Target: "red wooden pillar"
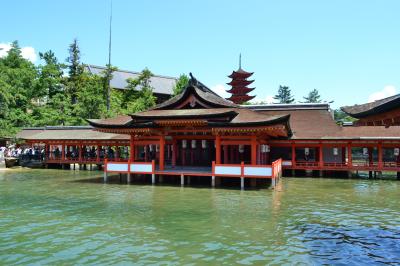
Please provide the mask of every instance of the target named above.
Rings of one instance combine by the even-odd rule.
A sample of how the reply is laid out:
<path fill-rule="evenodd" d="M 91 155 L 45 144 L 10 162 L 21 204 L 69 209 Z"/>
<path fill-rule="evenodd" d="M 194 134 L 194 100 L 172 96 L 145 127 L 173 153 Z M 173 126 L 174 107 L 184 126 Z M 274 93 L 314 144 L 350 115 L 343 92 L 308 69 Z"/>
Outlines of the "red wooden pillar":
<path fill-rule="evenodd" d="M 100 162 L 100 152 L 101 146 L 99 145 L 97 145 L 96 160 L 98 162 Z"/>
<path fill-rule="evenodd" d="M 223 148 L 224 154 L 224 158 L 223 162 L 224 164 L 228 164 L 228 145 L 224 145 Z"/>
<path fill-rule="evenodd" d="M 45 143 L 45 157 L 44 157 L 46 161 L 48 159 L 49 153 L 49 148 L 48 143 Z"/>
<path fill-rule="evenodd" d="M 162 172 L 164 170 L 165 160 L 164 156 L 165 154 L 165 136 L 161 134 L 159 144 L 160 145 L 159 152 L 160 153 L 159 158 L 159 168 Z"/>
<path fill-rule="evenodd" d="M 254 135 L 252 136 L 251 137 L 251 163 L 252 165 L 256 165 L 257 163 L 257 143 L 256 136 Z"/>
<path fill-rule="evenodd" d="M 135 150 L 134 141 L 134 137 L 133 133 L 130 137 L 130 157 L 129 157 L 131 162 L 134 162 L 135 160 Z"/>
<path fill-rule="evenodd" d="M 172 167 L 175 167 L 176 165 L 176 156 L 177 150 L 176 139 L 173 139 L 172 142 Z"/>
<path fill-rule="evenodd" d="M 293 143 L 291 144 L 292 154 L 292 160 L 291 158 L 292 163 L 292 167 L 295 167 L 296 163 L 296 155 L 295 144 Z"/>
<path fill-rule="evenodd" d="M 368 154 L 369 166 L 373 166 L 373 148 L 369 147 L 368 148 Z"/>
<path fill-rule="evenodd" d="M 383 168 L 383 150 L 382 143 L 379 143 L 378 146 L 378 166 L 380 170 Z"/>
<path fill-rule="evenodd" d="M 83 147 L 82 143 L 79 143 L 79 146 L 78 159 L 80 163 L 82 161 L 82 157 Z"/>
<path fill-rule="evenodd" d="M 342 158 L 341 163 L 342 161 L 342 165 L 344 165 L 346 161 L 346 147 L 342 147 L 341 149 L 342 151 L 341 152 Z"/>
<path fill-rule="evenodd" d="M 322 169 L 324 165 L 323 158 L 323 148 L 322 144 L 320 144 L 318 149 L 319 151 L 319 165 Z"/>
<path fill-rule="evenodd" d="M 352 167 L 352 147 L 350 142 L 347 146 L 348 160 L 348 166 L 351 167 Z"/>
<path fill-rule="evenodd" d="M 65 158 L 65 145 L 63 142 L 62 144 L 61 147 L 62 145 L 61 157 L 64 162 Z"/>
<path fill-rule="evenodd" d="M 215 141 L 216 157 L 216 164 L 221 164 L 221 139 L 220 135 L 217 135 Z"/>

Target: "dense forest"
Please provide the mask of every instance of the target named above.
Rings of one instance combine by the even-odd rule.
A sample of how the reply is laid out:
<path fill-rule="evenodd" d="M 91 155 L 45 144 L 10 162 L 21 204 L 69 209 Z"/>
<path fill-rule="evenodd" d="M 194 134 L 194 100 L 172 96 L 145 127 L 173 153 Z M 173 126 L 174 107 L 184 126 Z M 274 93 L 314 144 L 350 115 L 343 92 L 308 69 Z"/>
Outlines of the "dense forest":
<path fill-rule="evenodd" d="M 39 54 L 42 64 L 36 65 L 22 57 L 21 50 L 16 40 L 5 57 L 0 58 L 0 137 L 13 137 L 23 127 L 71 125 L 87 125 L 86 119 L 107 118 L 122 114 L 131 114 L 148 108 L 155 105 L 156 99 L 152 92 L 150 81 L 152 74 L 148 69 L 144 69 L 137 79 L 127 79 L 128 85 L 126 90 L 117 90 L 111 89 L 108 95 L 108 84 L 116 67 L 108 66 L 102 75 L 94 75 L 86 71 L 84 65 L 81 61 L 81 53 L 76 39 L 68 47 L 69 56 L 64 61 L 60 61 L 51 50 Z M 280 103 L 291 103 L 295 101 L 288 86 L 280 86 L 277 94 L 274 98 Z M 188 83 L 187 75 L 181 75 L 173 91 L 175 95 L 181 92 Z M 307 103 L 321 102 L 319 92 L 314 89 L 304 99 Z M 335 118 L 339 122 L 352 120 L 340 110 L 334 110 Z"/>
<path fill-rule="evenodd" d="M 121 114 L 128 114 L 143 110 L 156 104 L 149 81 L 152 74 L 148 69 L 143 70 L 138 78 L 128 80 L 127 90 L 111 90 L 110 97 L 110 107 L 107 111 L 107 100 L 108 82 L 116 68 L 112 67 L 101 76 L 91 74 L 84 70 L 84 66 L 80 60 L 81 53 L 79 49 L 78 43 L 75 39 L 69 47 L 69 57 L 62 63 L 51 50 L 43 53 L 39 53 L 42 64 L 36 66 L 28 60 L 23 58 L 17 41 L 13 42 L 12 47 L 6 56 L 0 58 L 0 137 L 13 137 L 20 128 L 25 127 L 51 125 L 87 125 L 86 119 L 112 117 Z"/>

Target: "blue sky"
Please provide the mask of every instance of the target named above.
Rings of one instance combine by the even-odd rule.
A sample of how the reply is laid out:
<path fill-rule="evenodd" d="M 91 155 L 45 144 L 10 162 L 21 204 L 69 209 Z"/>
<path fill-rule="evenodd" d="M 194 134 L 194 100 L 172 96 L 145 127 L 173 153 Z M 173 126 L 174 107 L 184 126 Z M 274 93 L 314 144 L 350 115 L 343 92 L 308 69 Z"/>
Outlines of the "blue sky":
<path fill-rule="evenodd" d="M 147 66 L 153 73 L 171 76 L 191 72 L 206 85 L 220 91 L 228 80 L 227 76 L 238 67 L 238 55 L 242 52 L 242 65 L 245 70 L 253 72 L 255 91 L 258 99 L 263 100 L 275 94 L 279 85 L 288 85 L 298 101 L 311 90 L 317 88 L 325 100 L 335 100 L 333 107 L 365 102 L 371 99 L 397 93 L 400 87 L 400 1 L 373 0 L 299 1 L 233 1 L 200 0 L 136 1 L 113 0 L 113 52 L 112 64 L 119 68 L 140 71 Z M 67 47 L 75 37 L 79 40 L 83 62 L 92 64 L 103 65 L 107 63 L 109 0 L 51 1 L 40 0 L 10 1 L 2 0 L 1 7 L 0 43 L 5 44 L 17 39 L 22 47 L 31 47 L 37 52 L 52 49 L 62 61 L 67 57 Z"/>

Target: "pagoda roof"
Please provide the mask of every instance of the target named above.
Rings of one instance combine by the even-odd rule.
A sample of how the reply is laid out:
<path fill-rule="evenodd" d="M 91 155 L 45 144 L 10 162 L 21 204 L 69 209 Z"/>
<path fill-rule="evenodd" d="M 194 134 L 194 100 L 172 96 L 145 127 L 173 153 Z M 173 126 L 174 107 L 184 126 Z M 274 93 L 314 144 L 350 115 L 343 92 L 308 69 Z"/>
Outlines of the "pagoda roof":
<path fill-rule="evenodd" d="M 229 93 L 234 94 L 239 94 L 240 92 L 244 92 L 244 94 L 246 94 L 254 90 L 256 88 L 239 87 L 241 88 L 235 87 L 232 88 L 226 91 Z"/>
<path fill-rule="evenodd" d="M 247 78 L 254 74 L 254 72 L 249 72 L 245 71 L 241 68 L 240 67 L 237 71 L 233 71 L 231 75 L 227 76 L 230 78 L 234 78 L 239 77 Z"/>
<path fill-rule="evenodd" d="M 357 105 L 340 107 L 342 108 L 340 109 L 349 115 L 356 118 L 362 118 L 367 116 L 385 112 L 399 107 L 400 103 L 400 94 L 398 94 L 393 96 L 378 100 L 368 103 Z"/>
<path fill-rule="evenodd" d="M 248 80 L 244 79 L 242 80 L 234 79 L 228 83 L 227 84 L 227 85 L 236 86 L 245 86 L 249 85 L 255 81 L 253 80 Z"/>

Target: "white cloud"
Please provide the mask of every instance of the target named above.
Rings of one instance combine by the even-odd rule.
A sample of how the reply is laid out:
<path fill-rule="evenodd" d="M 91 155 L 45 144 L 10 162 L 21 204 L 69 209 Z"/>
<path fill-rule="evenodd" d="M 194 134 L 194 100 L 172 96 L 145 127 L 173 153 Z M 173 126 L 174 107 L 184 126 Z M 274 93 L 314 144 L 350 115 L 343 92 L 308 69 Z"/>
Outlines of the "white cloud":
<path fill-rule="evenodd" d="M 32 47 L 26 46 L 28 47 L 22 47 L 21 49 L 21 53 L 22 57 L 32 62 L 33 63 L 37 60 L 37 56 L 34 48 Z M 11 48 L 11 43 L 0 43 L 0 58 L 6 56 L 8 52 Z"/>
<path fill-rule="evenodd" d="M 2 57 L 6 56 L 8 52 L 11 48 L 11 45 L 8 43 L 0 43 L 0 57 Z"/>
<path fill-rule="evenodd" d="M 37 56 L 34 48 L 32 47 L 25 47 L 21 48 L 21 53 L 22 57 L 32 62 L 33 63 L 37 60 Z"/>
<path fill-rule="evenodd" d="M 229 98 L 230 96 L 230 94 L 225 91 L 229 89 L 227 88 L 222 84 L 218 84 L 216 85 L 212 87 L 211 86 L 211 90 L 218 94 L 220 96 L 224 98 Z"/>
<path fill-rule="evenodd" d="M 396 87 L 392 85 L 387 85 L 380 91 L 379 91 L 372 93 L 369 97 L 368 102 L 371 102 L 388 97 L 395 95 L 397 92 Z"/>
<path fill-rule="evenodd" d="M 269 95 L 265 98 L 261 98 L 257 97 L 250 101 L 251 103 L 256 104 L 271 104 L 276 103 L 276 101 L 273 97 L 272 95 Z"/>

